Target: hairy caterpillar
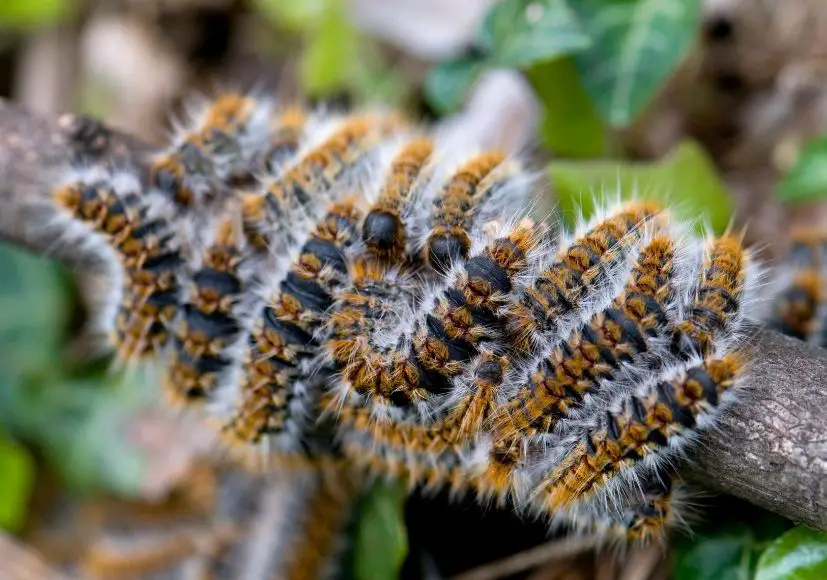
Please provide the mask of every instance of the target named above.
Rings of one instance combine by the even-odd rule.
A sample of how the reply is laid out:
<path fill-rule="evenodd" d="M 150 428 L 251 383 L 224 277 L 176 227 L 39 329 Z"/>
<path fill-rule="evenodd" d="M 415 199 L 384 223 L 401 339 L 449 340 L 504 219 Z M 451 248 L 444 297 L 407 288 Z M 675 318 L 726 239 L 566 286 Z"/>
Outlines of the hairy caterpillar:
<path fill-rule="evenodd" d="M 71 176 L 65 184 L 56 188 L 53 194 L 54 203 L 66 212 L 66 235 L 82 238 L 82 243 L 97 243 L 106 247 L 110 259 L 118 263 L 110 269 L 115 271 L 119 287 L 111 305 L 104 309 L 100 322 L 116 350 L 118 362 L 126 363 L 161 352 L 169 339 L 171 323 L 177 312 L 181 290 L 181 281 L 185 275 L 179 243 L 171 226 L 160 214 L 163 206 L 159 200 L 144 197 L 140 183 L 130 173 L 111 173 L 94 168 Z"/>

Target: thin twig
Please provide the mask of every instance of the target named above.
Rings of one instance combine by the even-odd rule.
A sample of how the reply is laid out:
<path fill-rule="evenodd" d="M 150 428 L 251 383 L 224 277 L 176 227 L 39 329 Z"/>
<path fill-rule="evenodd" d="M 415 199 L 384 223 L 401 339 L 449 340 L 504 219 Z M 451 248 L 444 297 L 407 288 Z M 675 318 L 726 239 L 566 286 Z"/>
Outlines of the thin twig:
<path fill-rule="evenodd" d="M 453 577 L 452 580 L 494 580 L 529 570 L 550 561 L 563 559 L 595 548 L 599 542 L 596 536 L 585 537 L 557 540 L 519 553 L 504 559 L 476 568 Z"/>

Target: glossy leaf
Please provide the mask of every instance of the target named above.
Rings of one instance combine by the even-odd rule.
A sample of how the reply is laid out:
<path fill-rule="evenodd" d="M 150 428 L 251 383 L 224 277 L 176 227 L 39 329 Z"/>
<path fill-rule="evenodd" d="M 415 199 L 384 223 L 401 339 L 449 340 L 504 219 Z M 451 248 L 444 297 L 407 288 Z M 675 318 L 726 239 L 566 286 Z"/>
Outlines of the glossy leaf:
<path fill-rule="evenodd" d="M 486 15 L 477 38 L 477 43 L 484 53 L 489 54 L 492 65 L 505 68 L 523 68 L 564 55 L 579 51 L 589 46 L 591 41 L 581 28 L 574 13 L 564 0 L 503 0 L 493 5 Z"/>
<path fill-rule="evenodd" d="M 29 502 L 35 479 L 35 468 L 33 460 L 26 449 L 19 445 L 4 439 L 0 439 L 0 495 L 0 529 L 12 532 L 18 532 L 26 522 Z"/>
<path fill-rule="evenodd" d="M 550 172 L 561 217 L 571 225 L 579 211 L 586 217 L 593 212 L 595 199 L 599 200 L 608 195 L 611 200 L 620 189 L 622 199 L 626 199 L 633 195 L 643 198 L 656 199 L 669 206 L 677 215 L 687 220 L 697 220 L 699 232 L 707 220 L 717 234 L 723 232 L 730 222 L 733 209 L 731 197 L 718 175 L 713 164 L 701 147 L 693 141 L 685 141 L 658 162 L 651 163 L 610 160 L 584 161 L 556 161 L 551 163 Z"/>
<path fill-rule="evenodd" d="M 593 42 L 587 50 L 576 53 L 574 57 L 585 87 L 606 122 L 612 126 L 621 127 L 629 125 L 662 86 L 693 44 L 700 21 L 701 0 L 579 0 L 571 5 L 579 17 L 585 31 Z"/>
<path fill-rule="evenodd" d="M 543 120 L 541 126 L 541 137 L 546 146 L 557 155 L 565 157 L 593 157 L 603 155 L 606 145 L 606 136 L 602 121 L 580 81 L 577 71 L 571 58 L 562 58 L 536 65 L 527 71 L 527 76 L 543 106 Z"/>
<path fill-rule="evenodd" d="M 426 80 L 423 88 L 425 98 L 435 110 L 441 114 L 446 114 L 454 112 L 460 108 L 466 96 L 486 67 L 485 62 L 475 55 L 466 55 L 457 58 L 444 61 L 431 70 Z"/>
<path fill-rule="evenodd" d="M 819 531 L 800 525 L 777 538 L 764 552 L 759 559 L 755 580 L 822 580 L 827 577 L 827 533 Z"/>
<path fill-rule="evenodd" d="M 822 137 L 807 144 L 795 165 L 779 184 L 777 190 L 778 199 L 789 203 L 815 200 L 827 197 L 827 137 Z"/>
<path fill-rule="evenodd" d="M 406 495 L 404 487 L 397 485 L 378 485 L 366 497 L 362 503 L 356 533 L 354 552 L 354 576 L 356 580 L 394 580 L 398 578 L 399 572 L 408 550 L 407 534 L 404 523 L 404 503 Z"/>
<path fill-rule="evenodd" d="M 790 522 L 786 519 L 731 497 L 722 496 L 712 501 L 712 505 L 704 505 L 704 519 L 695 525 L 692 536 L 679 535 L 672 544 L 674 554 L 672 576 L 673 580 L 753 580 L 760 553 L 776 538 L 790 528 Z"/>

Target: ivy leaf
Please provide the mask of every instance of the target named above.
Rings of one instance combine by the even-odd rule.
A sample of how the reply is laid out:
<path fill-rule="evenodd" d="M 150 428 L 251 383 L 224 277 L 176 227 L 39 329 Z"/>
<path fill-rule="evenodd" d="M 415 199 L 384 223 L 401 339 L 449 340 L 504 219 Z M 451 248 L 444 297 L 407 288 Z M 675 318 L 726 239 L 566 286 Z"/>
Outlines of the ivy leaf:
<path fill-rule="evenodd" d="M 475 54 L 469 54 L 442 62 L 430 71 L 424 83 L 424 95 L 429 104 L 439 113 L 444 115 L 454 112 L 460 108 L 468 92 L 486 68 L 485 62 Z"/>
<path fill-rule="evenodd" d="M 26 449 L 19 445 L 4 439 L 0 439 L 0 471 L 3 475 L 0 479 L 0 528 L 10 532 L 18 532 L 24 526 L 27 516 L 29 499 L 34 485 L 35 475 L 35 469 L 34 462 Z"/>
<path fill-rule="evenodd" d="M 755 580 L 819 580 L 827 578 L 827 533 L 814 530 L 805 526 L 799 525 L 779 537 L 764 551 L 759 560 Z"/>
<path fill-rule="evenodd" d="M 537 63 L 575 52 L 590 46 L 591 41 L 581 28 L 574 13 L 563 0 L 504 0 L 495 4 L 487 13 L 477 37 L 478 44 L 486 54 L 490 54 L 492 64 L 497 67 L 522 69 Z"/>
<path fill-rule="evenodd" d="M 805 202 L 827 197 L 827 137 L 822 137 L 811 141 L 806 145 L 797 162 L 780 183 L 776 192 L 779 199 L 787 203 Z"/>
<path fill-rule="evenodd" d="M 733 205 L 727 189 L 720 179 L 713 164 L 704 151 L 696 142 L 686 140 L 658 162 L 650 163 L 599 160 L 595 161 L 556 161 L 550 165 L 551 178 L 561 216 L 571 224 L 578 211 L 588 218 L 594 208 L 595 197 L 599 201 L 607 191 L 613 194 L 619 188 L 624 199 L 636 194 L 641 197 L 658 200 L 672 207 L 673 211 L 687 220 L 707 219 L 715 232 L 720 233 L 725 230 L 731 219 Z M 699 230 L 704 222 L 698 222 Z"/>
<path fill-rule="evenodd" d="M 541 126 L 541 135 L 546 146 L 557 155 L 568 157 L 594 157 L 603 154 L 606 146 L 606 136 L 602 121 L 579 79 L 577 71 L 571 58 L 563 58 L 537 64 L 525 73 L 543 107 L 543 118 Z"/>
<path fill-rule="evenodd" d="M 716 500 L 718 505 L 709 506 L 709 518 L 692 537 L 680 536 L 675 540 L 672 579 L 677 580 L 745 580 L 753 578 L 760 554 L 771 542 L 790 527 L 789 521 L 781 517 L 733 498 L 721 497 Z"/>
<path fill-rule="evenodd" d="M 407 534 L 404 523 L 404 503 L 406 495 L 404 487 L 400 485 L 378 485 L 366 496 L 361 505 L 359 521 L 357 525 L 354 552 L 354 576 L 356 580 L 396 580 L 408 550 Z"/>
<path fill-rule="evenodd" d="M 593 44 L 586 50 L 576 53 L 574 57 L 584 85 L 605 121 L 616 128 L 629 125 L 661 87 L 691 46 L 700 22 L 702 0 L 580 0 L 572 5 Z"/>

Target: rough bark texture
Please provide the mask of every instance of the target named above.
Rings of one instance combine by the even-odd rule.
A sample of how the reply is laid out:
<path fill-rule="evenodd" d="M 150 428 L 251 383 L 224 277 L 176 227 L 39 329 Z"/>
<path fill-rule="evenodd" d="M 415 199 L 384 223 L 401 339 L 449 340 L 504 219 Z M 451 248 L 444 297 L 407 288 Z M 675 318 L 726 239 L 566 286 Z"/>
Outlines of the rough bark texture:
<path fill-rule="evenodd" d="M 697 469 L 689 471 L 698 481 L 712 488 L 744 498 L 767 509 L 820 529 L 827 529 L 827 351 L 768 330 L 756 333 L 750 352 L 753 357 L 743 397 L 743 404 L 735 405 L 718 432 L 710 432 L 703 437 L 697 452 Z"/>
<path fill-rule="evenodd" d="M 725 417 L 719 431 L 705 435 L 698 450 L 693 478 L 714 489 L 741 497 L 787 517 L 827 530 L 827 351 L 766 331 L 759 331 L 752 340 L 753 364 L 746 394 L 749 404 L 739 405 Z M 34 117 L 18 106 L 0 100 L 0 237 L 40 253 L 48 249 L 53 256 L 75 263 L 81 258 L 39 232 L 49 217 L 50 209 L 42 207 L 51 181 L 72 162 L 112 163 L 116 166 L 137 165 L 147 150 L 146 145 L 109 129 L 93 119 L 68 115 L 56 121 Z"/>

